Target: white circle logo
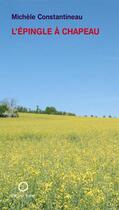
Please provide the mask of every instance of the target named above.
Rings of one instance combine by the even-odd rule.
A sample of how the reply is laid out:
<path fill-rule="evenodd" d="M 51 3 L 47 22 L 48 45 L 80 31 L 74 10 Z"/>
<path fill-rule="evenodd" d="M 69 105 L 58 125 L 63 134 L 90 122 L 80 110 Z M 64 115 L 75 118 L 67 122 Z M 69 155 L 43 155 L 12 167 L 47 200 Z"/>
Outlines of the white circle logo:
<path fill-rule="evenodd" d="M 28 190 L 28 186 L 27 182 L 21 182 L 20 184 L 19 182 L 18 189 L 20 192 L 26 192 Z"/>

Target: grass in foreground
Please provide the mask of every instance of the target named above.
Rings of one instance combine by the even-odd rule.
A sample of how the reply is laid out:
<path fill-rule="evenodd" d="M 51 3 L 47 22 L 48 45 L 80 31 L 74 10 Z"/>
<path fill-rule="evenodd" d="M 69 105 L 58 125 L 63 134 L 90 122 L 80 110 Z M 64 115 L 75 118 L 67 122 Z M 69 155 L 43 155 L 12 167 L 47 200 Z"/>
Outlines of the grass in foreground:
<path fill-rule="evenodd" d="M 28 114 L 21 114 L 20 118 L 16 119 L 0 119 L 0 210 L 66 210 L 64 209 L 73 210 L 119 210 L 119 119 L 103 119 L 55 116 Z"/>

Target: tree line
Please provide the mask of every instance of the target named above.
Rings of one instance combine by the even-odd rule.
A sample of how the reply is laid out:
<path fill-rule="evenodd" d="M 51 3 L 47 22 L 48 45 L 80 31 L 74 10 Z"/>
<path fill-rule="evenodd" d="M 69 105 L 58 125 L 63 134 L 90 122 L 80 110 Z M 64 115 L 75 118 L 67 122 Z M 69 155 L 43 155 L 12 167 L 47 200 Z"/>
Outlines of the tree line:
<path fill-rule="evenodd" d="M 16 100 L 14 99 L 5 99 L 1 101 L 0 102 L 0 117 L 18 117 L 20 112 L 23 113 L 32 113 L 41 114 L 58 115 L 62 115 L 73 116 L 77 116 L 73 113 L 64 111 L 59 111 L 53 106 L 47 106 L 44 110 L 40 109 L 39 105 L 37 105 L 35 109 L 28 108 L 23 106 L 20 106 L 16 104 Z M 87 115 L 82 116 L 85 117 L 97 118 L 99 116 L 91 115 L 89 116 Z M 108 117 L 106 118 L 112 118 L 112 116 L 110 115 L 106 116 L 106 115 L 101 116 L 104 118 Z"/>
<path fill-rule="evenodd" d="M 18 112 L 27 113 L 33 113 L 42 114 L 57 115 L 62 115 L 75 116 L 75 114 L 70 112 L 60 111 L 58 111 L 55 107 L 51 106 L 47 106 L 44 110 L 40 109 L 41 108 L 37 105 L 35 109 L 25 108 L 27 107 L 19 106 L 17 108 Z"/>
<path fill-rule="evenodd" d="M 35 109 L 28 108 L 23 106 L 16 105 L 16 103 L 15 99 L 9 99 L 11 100 L 6 99 L 0 102 L 0 117 L 17 117 L 19 116 L 18 113 L 30 113 L 43 114 L 56 115 L 60 115 L 75 116 L 75 114 L 70 112 L 60 111 L 58 111 L 55 107 L 51 106 L 47 106 L 44 110 L 40 109 L 41 108 L 37 105 Z"/>

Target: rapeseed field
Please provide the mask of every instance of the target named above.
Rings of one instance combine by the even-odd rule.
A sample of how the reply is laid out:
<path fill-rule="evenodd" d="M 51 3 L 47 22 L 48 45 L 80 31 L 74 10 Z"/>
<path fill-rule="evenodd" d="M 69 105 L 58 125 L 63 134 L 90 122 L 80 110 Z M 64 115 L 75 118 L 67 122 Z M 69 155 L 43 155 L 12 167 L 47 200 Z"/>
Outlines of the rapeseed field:
<path fill-rule="evenodd" d="M 119 119 L 103 118 L 87 118 L 77 117 L 30 114 L 21 114 L 19 118 L 0 119 L 0 210 L 119 210 Z"/>

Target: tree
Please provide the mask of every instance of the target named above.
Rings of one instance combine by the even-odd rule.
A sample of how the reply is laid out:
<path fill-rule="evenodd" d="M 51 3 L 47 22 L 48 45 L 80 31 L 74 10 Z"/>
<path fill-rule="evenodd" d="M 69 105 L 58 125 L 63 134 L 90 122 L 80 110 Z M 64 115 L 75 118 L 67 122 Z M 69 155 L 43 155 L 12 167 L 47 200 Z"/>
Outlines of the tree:
<path fill-rule="evenodd" d="M 37 104 L 35 112 L 38 113 L 42 113 L 42 111 Z"/>
<path fill-rule="evenodd" d="M 3 117 L 6 111 L 8 111 L 8 106 L 5 104 L 1 104 L 0 107 L 0 117 Z"/>
<path fill-rule="evenodd" d="M 13 97 L 12 99 L 5 99 L 0 103 L 7 105 L 7 107 L 10 109 L 8 110 L 14 111 L 15 108 L 16 110 L 16 101 Z"/>
<path fill-rule="evenodd" d="M 13 111 L 16 107 L 16 100 L 12 98 L 9 102 L 10 107 Z"/>
<path fill-rule="evenodd" d="M 25 107 L 21 106 L 17 106 L 18 113 L 19 112 L 28 112 L 29 110 Z"/>
<path fill-rule="evenodd" d="M 45 110 L 45 113 L 48 114 L 57 114 L 57 112 L 56 108 L 51 106 L 52 107 L 48 107 L 48 105 Z"/>
<path fill-rule="evenodd" d="M 16 106 L 16 100 L 14 99 L 4 99 L 4 100 L 0 102 L 1 110 L 1 115 L 0 116 L 5 117 L 18 117 L 18 114 Z"/>

